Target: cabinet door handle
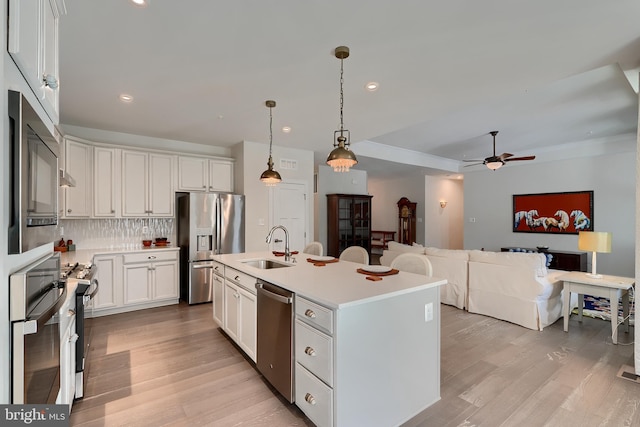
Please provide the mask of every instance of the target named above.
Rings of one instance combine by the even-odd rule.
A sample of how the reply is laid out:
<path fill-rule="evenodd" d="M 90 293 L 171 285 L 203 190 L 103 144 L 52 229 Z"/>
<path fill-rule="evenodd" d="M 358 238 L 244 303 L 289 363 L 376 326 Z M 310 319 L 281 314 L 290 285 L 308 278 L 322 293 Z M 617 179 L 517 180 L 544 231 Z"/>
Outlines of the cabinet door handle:
<path fill-rule="evenodd" d="M 234 280 L 238 282 L 240 277 L 241 276 L 235 276 Z"/>
<path fill-rule="evenodd" d="M 156 256 L 148 256 L 148 259 L 156 259 Z"/>
<path fill-rule="evenodd" d="M 115 210 L 112 209 L 111 212 L 113 214 L 115 214 Z"/>
<path fill-rule="evenodd" d="M 304 314 L 308 317 L 311 318 L 315 318 L 316 316 L 315 312 L 313 310 L 309 309 L 307 309 Z"/>
<path fill-rule="evenodd" d="M 316 400 L 315 400 L 314 396 L 309 393 L 306 393 L 305 397 L 305 401 L 312 405 L 314 405 L 316 404 Z"/>
<path fill-rule="evenodd" d="M 71 213 L 72 211 L 72 209 L 67 209 L 67 213 Z"/>
<path fill-rule="evenodd" d="M 316 355 L 316 353 L 314 349 L 312 347 L 308 346 L 307 346 L 304 351 L 307 355 L 312 356 L 312 357 Z"/>

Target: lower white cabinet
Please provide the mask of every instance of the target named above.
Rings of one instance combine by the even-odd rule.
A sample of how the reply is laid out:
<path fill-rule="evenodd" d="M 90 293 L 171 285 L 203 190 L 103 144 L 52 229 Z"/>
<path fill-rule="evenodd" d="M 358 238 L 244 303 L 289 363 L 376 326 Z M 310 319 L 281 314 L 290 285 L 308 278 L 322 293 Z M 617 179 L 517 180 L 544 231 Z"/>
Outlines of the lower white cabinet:
<path fill-rule="evenodd" d="M 224 327 L 224 309 L 225 305 L 224 294 L 225 289 L 224 278 L 224 265 L 221 264 L 214 261 L 213 274 L 213 299 L 212 303 L 213 309 L 213 319 L 216 324 L 221 327 Z"/>
<path fill-rule="evenodd" d="M 96 265 L 97 271 L 96 279 L 97 278 L 99 287 L 93 301 L 93 307 L 94 315 L 102 311 L 115 308 L 121 305 L 122 295 L 122 269 L 119 255 L 100 255 L 94 257 L 93 262 Z"/>
<path fill-rule="evenodd" d="M 179 248 L 163 250 L 151 250 L 105 255 L 95 255 L 93 261 L 97 267 L 98 292 L 94 298 L 93 311 L 93 316 L 100 316 L 179 303 Z"/>
<path fill-rule="evenodd" d="M 76 357 L 76 342 L 78 338 L 76 331 L 75 298 L 75 287 L 67 288 L 67 295 L 64 303 L 58 314 L 60 333 L 60 391 L 56 403 L 59 404 L 67 405 L 70 411 L 74 400 L 76 383 L 75 379 Z"/>
<path fill-rule="evenodd" d="M 123 259 L 124 293 L 123 305 L 140 304 L 152 302 L 178 299 L 179 295 L 178 278 L 178 261 L 177 252 L 155 252 L 153 253 L 140 253 L 124 254 Z"/>
<path fill-rule="evenodd" d="M 253 277 L 228 267 L 225 267 L 224 308 L 224 317 L 223 328 L 226 332 L 255 363 L 256 359 L 256 344 L 257 340 L 256 336 L 257 326 L 257 303 L 255 287 L 256 279 Z"/>

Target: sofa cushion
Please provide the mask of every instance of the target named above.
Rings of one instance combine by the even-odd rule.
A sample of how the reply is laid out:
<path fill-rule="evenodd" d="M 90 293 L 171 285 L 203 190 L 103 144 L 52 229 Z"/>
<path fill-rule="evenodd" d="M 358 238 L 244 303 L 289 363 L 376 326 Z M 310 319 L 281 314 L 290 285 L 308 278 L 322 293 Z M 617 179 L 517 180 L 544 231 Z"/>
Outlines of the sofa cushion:
<path fill-rule="evenodd" d="M 543 277 L 547 275 L 546 260 L 547 262 L 546 256 L 541 253 L 500 252 L 483 251 L 477 250 L 469 251 L 469 260 L 473 262 L 496 264 L 533 269 L 537 277 Z"/>
<path fill-rule="evenodd" d="M 415 246 L 403 244 L 393 241 L 389 242 L 388 243 L 388 250 L 398 252 L 422 253 L 424 253 L 424 247 L 420 246 Z"/>
<path fill-rule="evenodd" d="M 431 247 L 426 247 L 425 250 L 425 254 L 429 256 L 445 257 L 467 261 L 469 260 L 469 251 L 464 250 L 446 249 L 437 248 Z"/>

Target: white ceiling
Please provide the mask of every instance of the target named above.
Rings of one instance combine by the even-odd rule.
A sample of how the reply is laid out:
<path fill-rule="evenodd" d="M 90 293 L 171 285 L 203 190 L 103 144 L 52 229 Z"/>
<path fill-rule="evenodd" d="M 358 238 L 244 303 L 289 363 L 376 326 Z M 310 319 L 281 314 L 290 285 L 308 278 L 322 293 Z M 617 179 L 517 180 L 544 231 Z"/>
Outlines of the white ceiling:
<path fill-rule="evenodd" d="M 152 0 L 142 9 L 125 0 L 65 0 L 68 12 L 60 18 L 61 124 L 228 147 L 242 140 L 269 143 L 269 113 L 264 100 L 277 100 L 273 111 L 274 145 L 314 150 L 317 163 L 323 163 L 332 146 L 333 131 L 339 127 L 339 60 L 332 54 L 335 47 L 346 44 L 352 53 L 344 62 L 344 121 L 360 165 L 374 177 L 418 168 L 426 173 L 458 171 L 462 159 L 481 159 L 493 153 L 490 131 L 499 130 L 496 152 L 540 156 L 559 144 L 607 143 L 608 139 L 637 132 L 638 98 L 629 80 L 636 86 L 640 64 L 640 3 L 636 0 L 597 0 L 481 1 L 335 1 L 266 0 L 262 1 Z M 381 83 L 378 92 L 367 92 L 363 86 L 371 80 Z M 134 103 L 122 104 L 117 98 L 122 92 L 134 96 Z M 410 160 L 411 167 L 374 159 Z M 279 130 L 285 125 L 293 129 L 288 135 Z"/>

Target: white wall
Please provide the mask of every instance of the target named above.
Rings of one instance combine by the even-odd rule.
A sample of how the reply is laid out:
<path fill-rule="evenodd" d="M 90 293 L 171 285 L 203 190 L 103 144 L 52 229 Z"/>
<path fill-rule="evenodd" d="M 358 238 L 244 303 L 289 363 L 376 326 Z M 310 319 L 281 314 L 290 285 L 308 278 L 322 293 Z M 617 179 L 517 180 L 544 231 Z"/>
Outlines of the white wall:
<path fill-rule="evenodd" d="M 325 249 L 324 252 L 327 253 L 327 194 L 360 194 L 364 195 L 369 194 L 367 191 L 367 175 L 365 171 L 356 170 L 352 169 L 348 172 L 334 172 L 330 166 L 319 165 L 317 171 L 317 193 L 315 196 L 315 209 L 317 212 L 317 231 L 314 231 L 314 240 L 320 241 Z"/>
<path fill-rule="evenodd" d="M 634 253 L 636 248 L 634 230 L 636 220 L 635 209 L 636 179 L 635 152 L 625 152 L 593 157 L 558 161 L 508 165 L 494 172 L 484 169 L 465 174 L 464 193 L 464 249 L 474 249 L 499 250 L 503 246 L 533 247 L 543 245 L 559 250 L 577 251 L 577 235 L 522 233 L 512 233 L 513 216 L 512 207 L 512 195 L 519 194 L 594 190 L 594 230 L 613 232 L 612 253 L 598 255 L 598 273 L 634 277 Z M 468 218 L 475 218 L 476 222 L 470 223 Z M 631 146 L 637 145 L 634 138 Z"/>
<path fill-rule="evenodd" d="M 372 200 L 372 229 L 384 231 L 396 231 L 395 240 L 399 239 L 398 232 L 399 228 L 398 209 L 397 203 L 402 197 L 406 197 L 412 202 L 417 203 L 416 208 L 416 242 L 423 245 L 425 241 L 425 186 L 424 175 L 419 174 L 414 176 L 383 180 L 370 178 L 368 182 L 370 194 L 374 196 Z"/>
<path fill-rule="evenodd" d="M 232 153 L 238 167 L 236 171 L 236 192 L 245 195 L 245 248 L 246 252 L 268 250 L 268 246 L 264 240 L 273 224 L 269 214 L 269 195 L 272 189 L 264 185 L 259 179 L 262 172 L 267 169 L 267 162 L 269 150 L 269 144 L 244 141 L 232 147 Z M 284 182 L 304 182 L 308 184 L 307 207 L 309 214 L 309 224 L 307 224 L 307 236 L 312 236 L 314 216 L 312 191 L 314 175 L 313 152 L 305 150 L 286 148 L 273 145 L 272 154 L 275 170 L 279 172 Z M 293 170 L 280 168 L 280 158 L 293 160 L 297 162 L 297 169 Z"/>
<path fill-rule="evenodd" d="M 452 249 L 462 249 L 464 244 L 464 184 L 462 180 L 443 177 L 425 176 L 425 246 Z M 440 201 L 446 201 L 446 206 L 442 209 Z"/>

